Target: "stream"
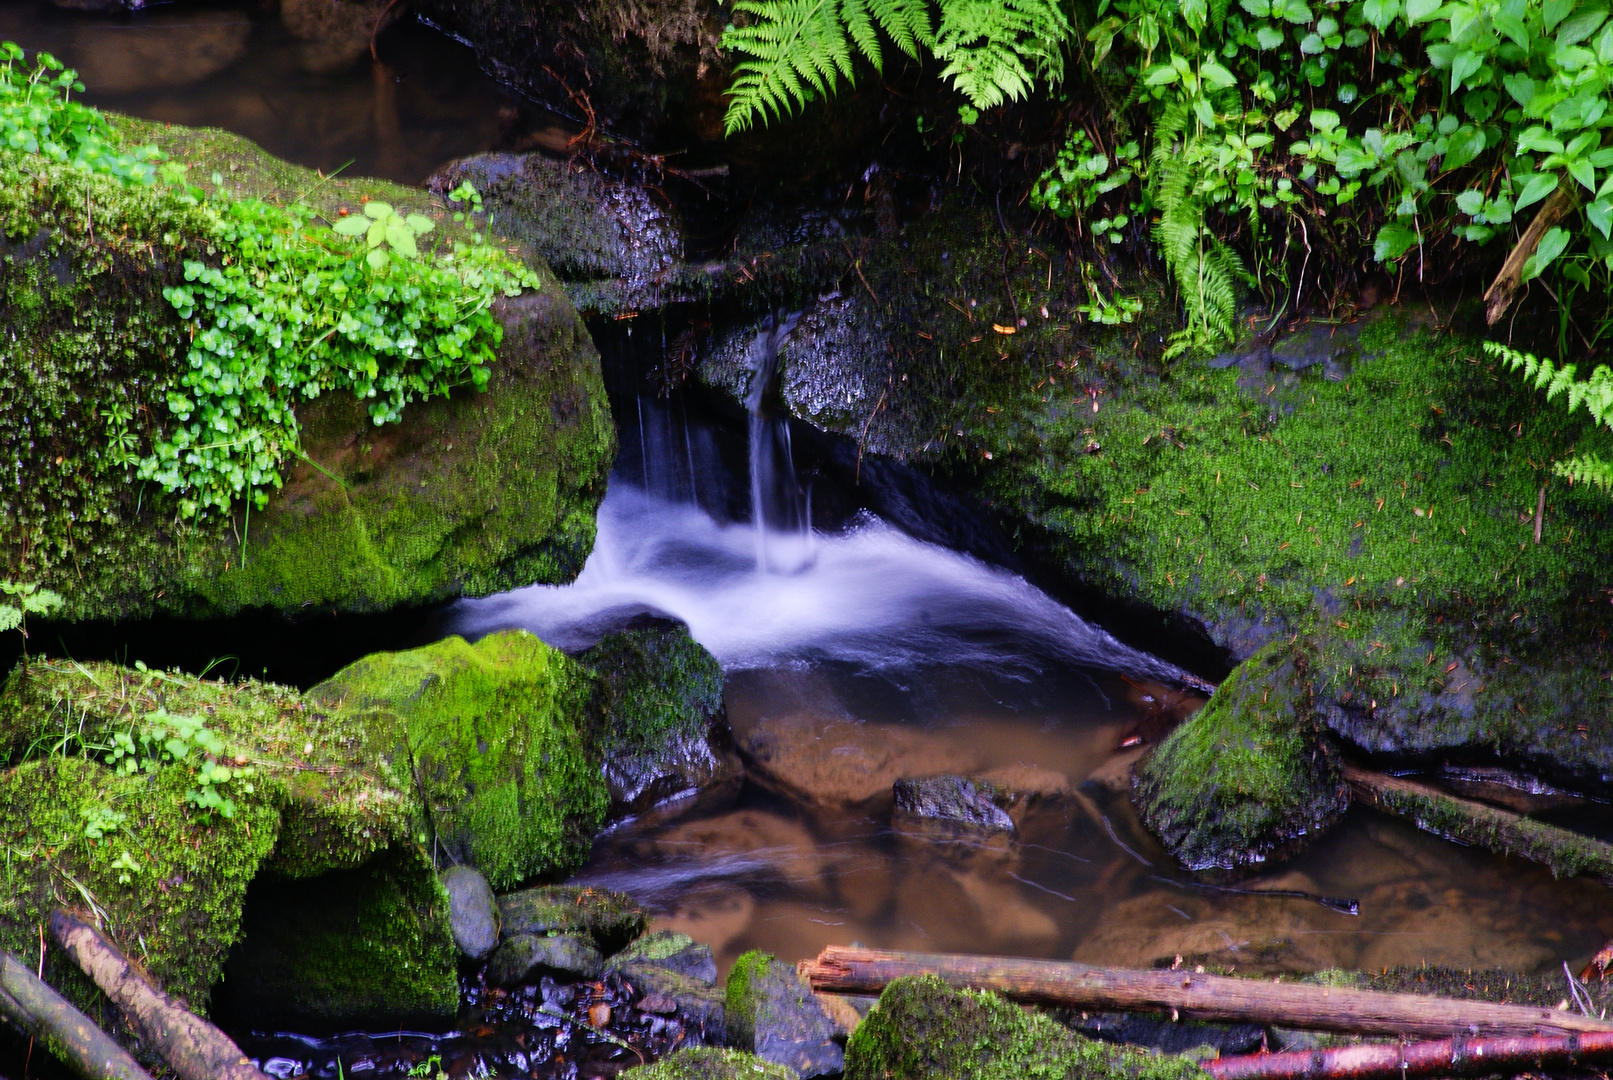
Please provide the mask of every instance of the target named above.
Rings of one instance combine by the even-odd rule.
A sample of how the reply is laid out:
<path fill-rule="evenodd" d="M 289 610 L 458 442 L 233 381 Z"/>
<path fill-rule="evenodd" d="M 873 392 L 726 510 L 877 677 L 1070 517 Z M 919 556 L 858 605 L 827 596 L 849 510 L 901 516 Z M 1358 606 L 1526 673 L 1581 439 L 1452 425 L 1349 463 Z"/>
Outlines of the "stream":
<path fill-rule="evenodd" d="M 645 613 L 680 619 L 725 668 L 727 717 L 748 770 L 737 792 L 675 801 L 610 827 L 572 881 L 625 891 L 655 912 L 655 926 L 682 931 L 714 948 L 721 973 L 749 948 L 797 961 L 832 943 L 928 951 L 992 952 L 1136 967 L 1183 958 L 1247 972 L 1424 964 L 1548 972 L 1613 938 L 1613 909 L 1599 883 L 1555 880 L 1543 868 L 1440 840 L 1364 807 L 1295 860 L 1222 886 L 1180 872 L 1139 823 L 1126 790 L 1136 756 L 1205 700 L 1190 674 L 1082 618 L 1013 569 L 914 536 L 876 514 L 846 477 L 829 475 L 764 403 L 768 361 L 787 320 L 756 348 L 759 386 L 746 411 L 717 409 L 694 388 L 660 396 L 618 346 L 601 340 L 622 444 L 592 554 L 577 581 L 459 602 L 434 615 L 428 636 L 522 627 L 571 651 Z M 156 119 L 232 129 L 301 164 L 416 183 L 447 159 L 500 145 L 512 124 L 540 122 L 542 110 L 513 98 L 479 70 L 469 50 L 409 20 L 386 31 L 377 64 L 365 48 L 309 40 L 255 5 L 189 6 L 116 17 L 88 16 L 33 2 L 0 5 L 0 38 L 51 51 L 82 72 L 91 103 Z M 1013 809 L 1016 833 L 987 836 L 940 829 L 894 812 L 890 786 L 898 778 L 952 773 L 995 778 L 1027 794 Z M 332 1044 L 309 1040 L 310 1063 Z"/>

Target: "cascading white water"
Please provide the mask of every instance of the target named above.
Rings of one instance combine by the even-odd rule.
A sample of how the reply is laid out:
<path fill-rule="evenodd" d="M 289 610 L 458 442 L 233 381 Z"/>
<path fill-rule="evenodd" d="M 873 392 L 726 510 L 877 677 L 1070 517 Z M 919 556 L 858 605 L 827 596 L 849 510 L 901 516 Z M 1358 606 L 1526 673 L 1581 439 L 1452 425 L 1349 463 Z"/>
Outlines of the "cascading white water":
<path fill-rule="evenodd" d="M 753 370 L 747 396 L 751 509 L 757 570 L 764 573 L 777 569 L 800 570 L 811 554 L 811 522 L 797 480 L 788 424 L 786 420 L 770 418 L 766 412 L 766 396 L 776 374 L 779 350 L 799 320 L 799 312 L 774 318 L 757 336 L 749 350 Z M 770 537 L 789 536 L 779 551 L 770 551 Z M 779 561 L 787 552 L 797 559 Z M 806 538 L 807 544 L 792 543 L 796 538 Z"/>

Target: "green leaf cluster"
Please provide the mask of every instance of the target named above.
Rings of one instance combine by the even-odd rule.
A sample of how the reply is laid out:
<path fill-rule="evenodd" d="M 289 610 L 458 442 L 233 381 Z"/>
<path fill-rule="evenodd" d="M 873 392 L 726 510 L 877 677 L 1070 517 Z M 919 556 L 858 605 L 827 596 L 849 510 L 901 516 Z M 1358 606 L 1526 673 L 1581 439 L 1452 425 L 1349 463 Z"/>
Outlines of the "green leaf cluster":
<path fill-rule="evenodd" d="M 1072 29 L 1057 0 L 911 0 L 734 0 L 735 23 L 726 27 L 721 44 L 743 58 L 735 65 L 724 126 L 729 134 L 750 128 L 755 121 L 787 116 L 817 97 L 827 97 L 841 80 L 855 82 L 857 57 L 883 71 L 882 35 L 909 57 L 928 49 L 943 65 L 941 73 L 978 110 L 1026 97 L 1036 80 L 1060 81 L 1064 67 L 1063 47 Z"/>
<path fill-rule="evenodd" d="M 1121 80 L 1125 96 L 1110 103 L 1116 131 L 1142 131 L 1146 166 L 1139 169 L 1130 209 L 1157 216 L 1156 240 L 1180 287 L 1193 337 L 1208 342 L 1227 334 L 1227 285 L 1236 279 L 1240 254 L 1275 303 L 1287 289 L 1292 262 L 1319 252 L 1348 265 L 1359 250 L 1391 271 L 1423 274 L 1434 257 L 1447 258 L 1462 245 L 1509 241 L 1522 215 L 1565 187 L 1572 200 L 1567 217 L 1543 236 L 1523 274 L 1552 290 L 1567 321 L 1576 300 L 1600 306 L 1598 326 L 1581 332 L 1590 344 L 1613 324 L 1613 147 L 1607 140 L 1613 94 L 1613 25 L 1601 0 L 1098 0 L 1082 20 L 1099 86 Z M 1089 134 L 1072 130 L 1067 150 L 1037 185 L 1042 202 L 1061 214 L 1106 216 L 1125 191 L 1088 208 L 1067 183 L 1068 160 L 1078 160 Z"/>
<path fill-rule="evenodd" d="M 216 814 L 224 818 L 234 818 L 237 804 L 225 793 L 223 786 L 237 780 L 242 782 L 242 791 L 250 796 L 255 790 L 250 778 L 255 770 L 242 758 L 230 759 L 224 741 L 209 728 L 205 718 L 159 709 L 130 724 L 129 729 L 112 733 L 111 744 L 105 750 L 105 763 L 124 775 L 153 774 L 165 766 L 178 765 L 189 770 L 196 785 L 186 792 L 186 801 L 204 814 Z"/>
<path fill-rule="evenodd" d="M 181 376 L 167 395 L 168 427 L 147 437 L 132 429 L 133 412 L 122 402 L 103 410 L 110 463 L 177 494 L 180 517 L 227 511 L 243 497 L 259 508 L 283 481 L 283 463 L 300 454 L 297 404 L 330 391 L 350 392 L 363 401 L 376 425 L 396 422 L 409 402 L 484 384 L 502 329 L 491 309 L 496 299 L 539 285 L 535 273 L 481 236 L 423 249 L 419 241 L 435 229 L 431 218 L 370 200 L 359 215 L 338 217 L 332 228 L 300 202 L 287 206 L 229 195 L 215 173 L 211 195 L 189 180 L 186 169 L 151 147 L 125 148 L 103 116 L 70 98 L 81 86 L 74 74 L 43 53 L 32 70 L 22 66 L 19 47 L 0 44 L 0 153 L 41 156 L 132 185 L 155 187 L 164 198 L 191 209 L 211 257 L 183 261 L 183 279 L 162 292 L 193 334 Z M 460 190 L 454 198 L 475 205 L 473 193 Z"/>
<path fill-rule="evenodd" d="M 56 593 L 40 587 L 37 582 L 5 580 L 0 579 L 0 633 L 17 629 L 27 639 L 26 620 L 28 615 L 47 616 L 64 605 L 64 599 Z"/>

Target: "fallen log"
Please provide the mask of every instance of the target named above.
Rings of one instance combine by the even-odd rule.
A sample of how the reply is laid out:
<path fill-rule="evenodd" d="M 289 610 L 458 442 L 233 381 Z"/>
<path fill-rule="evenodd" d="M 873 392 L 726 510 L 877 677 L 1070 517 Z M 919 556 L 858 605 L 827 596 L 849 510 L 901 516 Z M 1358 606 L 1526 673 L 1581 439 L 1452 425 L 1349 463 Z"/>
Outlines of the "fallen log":
<path fill-rule="evenodd" d="M 151 1080 L 150 1076 L 116 1041 L 37 976 L 12 954 L 0 951 L 0 1013 L 42 1044 L 47 1051 L 87 1080 Z"/>
<path fill-rule="evenodd" d="M 1484 294 L 1487 324 L 1493 326 L 1505 313 L 1522 287 L 1522 274 L 1529 257 L 1533 255 L 1545 233 L 1566 214 L 1578 206 L 1578 198 L 1573 184 L 1566 179 L 1561 179 L 1558 186 L 1541 206 L 1508 256 L 1501 269 Z"/>
<path fill-rule="evenodd" d="M 1503 854 L 1513 855 L 1546 865 L 1556 877 L 1587 875 L 1613 882 L 1613 845 L 1486 804 L 1451 795 L 1422 783 L 1346 765 L 1343 774 L 1357 797 L 1391 813 L 1408 818 L 1424 830 Z"/>
<path fill-rule="evenodd" d="M 1377 1035 L 1486 1036 L 1561 1035 L 1613 1031 L 1613 1024 L 1553 1009 L 1303 984 L 1267 982 L 1182 971 L 1114 969 L 1076 963 L 987 956 L 901 953 L 831 946 L 801 968 L 813 990 L 848 993 L 877 993 L 897 977 L 932 973 L 953 987 L 994 991 L 1013 1000 L 1094 1010 L 1169 1012 L 1197 1020 L 1262 1023 L 1301 1029 Z"/>
<path fill-rule="evenodd" d="M 94 927 L 59 909 L 50 914 L 49 928 L 63 948 L 119 1009 L 128 1023 L 182 1080 L 268 1080 L 226 1035 L 153 986 L 135 966 Z"/>
<path fill-rule="evenodd" d="M 1204 1062 L 1203 1067 L 1217 1080 L 1402 1080 L 1406 1078 L 1460 1075 L 1508 1075 L 1559 1069 L 1613 1059 L 1613 1032 L 1558 1036 L 1487 1038 L 1456 1038 L 1408 1044 L 1366 1045 L 1320 1050 L 1232 1056 Z"/>

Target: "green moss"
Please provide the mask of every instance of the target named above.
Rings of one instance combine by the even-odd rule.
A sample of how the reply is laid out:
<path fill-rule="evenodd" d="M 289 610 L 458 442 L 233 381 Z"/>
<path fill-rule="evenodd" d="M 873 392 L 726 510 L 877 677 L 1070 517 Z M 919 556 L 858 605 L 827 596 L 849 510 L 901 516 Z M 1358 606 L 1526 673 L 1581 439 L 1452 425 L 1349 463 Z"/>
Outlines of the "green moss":
<path fill-rule="evenodd" d="M 382 759 L 394 783 L 415 785 L 431 819 L 417 822 L 417 828 L 456 859 L 477 867 L 495 888 L 507 888 L 528 877 L 575 867 L 585 856 L 610 800 L 595 759 L 588 754 L 576 727 L 590 694 L 587 675 L 565 656 L 522 630 L 490 635 L 473 646 L 456 637 L 405 653 L 382 654 L 357 662 L 309 692 L 308 699 L 326 709 L 353 712 L 366 717 L 374 730 L 389 732 L 397 742 Z"/>
<path fill-rule="evenodd" d="M 695 1047 L 681 1050 L 651 1065 L 631 1070 L 634 1080 L 796 1080 L 799 1074 L 786 1066 L 768 1062 L 742 1051 L 707 1047 Z"/>
<path fill-rule="evenodd" d="M 498 900 L 501 919 L 501 933 L 506 937 L 518 934 L 548 935 L 574 933 L 589 933 L 606 955 L 617 952 L 642 934 L 648 922 L 649 913 L 627 894 L 590 886 L 543 886 L 502 895 Z"/>
<path fill-rule="evenodd" d="M 1239 866 L 1262 861 L 1322 832 L 1342 815 L 1350 800 L 1336 757 L 1318 737 L 1309 688 L 1309 666 L 1302 651 L 1279 642 L 1253 655 L 1222 683 L 1206 705 L 1162 742 L 1140 769 L 1136 795 L 1144 820 L 1179 860 L 1192 869 Z"/>
<path fill-rule="evenodd" d="M 109 450 L 116 432 L 126 430 L 138 455 L 168 426 L 167 396 L 184 364 L 190 337 L 161 293 L 186 259 L 215 259 L 200 212 L 160 189 L 131 188 L 7 151 L 0 156 L 0 310 L 14 333 L 0 348 L 0 573 L 41 582 L 68 596 L 67 618 L 231 612 L 252 605 L 294 610 L 310 605 L 369 610 L 574 576 L 593 540 L 592 520 L 615 447 L 596 356 L 580 319 L 534 255 L 545 287 L 499 306 L 505 336 L 488 390 L 410 406 L 401 425 L 375 430 L 357 401 L 330 394 L 298 408 L 307 456 L 264 512 L 194 523 L 179 521 L 174 500 L 154 484 L 135 483 Z M 217 173 L 229 193 L 283 202 L 300 196 L 328 216 L 368 195 L 432 215 L 446 240 L 459 230 L 427 193 L 377 181 L 321 178 L 275 159 L 238 137 L 112 118 L 125 138 L 162 145 L 202 180 Z M 132 417 L 125 426 L 109 418 L 121 410 Z"/>
<path fill-rule="evenodd" d="M 1136 1080 L 1191 1080 L 1205 1075 L 1197 1065 L 1186 1058 L 1151 1054 L 1090 1040 L 1073 1033 L 1047 1017 L 1030 1012 L 993 994 L 954 990 L 932 975 L 895 979 L 882 994 L 879 1005 L 851 1036 L 846 1049 L 846 1080 L 922 1080 L 963 1077 L 979 1080 L 1097 1080 L 1101 1078 L 1132 1078 Z"/>
<path fill-rule="evenodd" d="M 335 871 L 308 882 L 264 874 L 249 887 L 245 900 L 241 942 L 230 955 L 221 992 L 221 1010 L 255 1025 L 276 1024 L 327 1025 L 396 1024 L 452 1017 L 458 1007 L 457 954 L 447 923 L 448 899 L 423 851 L 407 844 L 381 854 L 357 869 Z"/>
<path fill-rule="evenodd" d="M 754 949 L 743 954 L 733 962 L 726 984 L 726 1020 L 729 1043 L 743 1046 L 754 1045 L 756 996 L 754 984 L 766 975 L 771 966 L 779 962 L 770 954 Z"/>
<path fill-rule="evenodd" d="M 667 930 L 659 930 L 638 939 L 611 957 L 612 964 L 620 964 L 663 960 L 696 946 L 694 940 L 684 933 Z"/>

